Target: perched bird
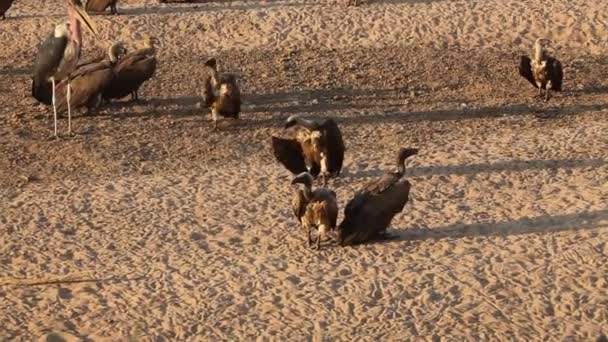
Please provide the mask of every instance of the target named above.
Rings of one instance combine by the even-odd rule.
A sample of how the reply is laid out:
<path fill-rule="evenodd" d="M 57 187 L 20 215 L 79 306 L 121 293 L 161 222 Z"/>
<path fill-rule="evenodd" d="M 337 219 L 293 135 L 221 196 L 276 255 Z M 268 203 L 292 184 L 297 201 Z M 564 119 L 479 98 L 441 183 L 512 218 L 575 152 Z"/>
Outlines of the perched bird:
<path fill-rule="evenodd" d="M 236 81 L 236 77 L 232 74 L 219 74 L 217 70 L 217 61 L 213 58 L 205 62 L 205 68 L 210 78 L 205 80 L 203 86 L 203 96 L 205 104 L 209 104 L 214 124 L 214 129 L 217 129 L 217 124 L 218 116 L 229 118 L 238 119 L 241 108 L 241 102 L 240 91 Z"/>
<path fill-rule="evenodd" d="M 320 248 L 321 239 L 326 236 L 335 229 L 336 225 L 338 212 L 337 197 L 334 191 L 324 188 L 318 188 L 313 191 L 312 186 L 313 178 L 309 173 L 305 172 L 300 174 L 293 179 L 292 184 L 301 184 L 303 188 L 297 190 L 294 194 L 292 202 L 293 212 L 306 232 L 308 241 L 308 246 L 313 247 Z M 313 241 L 312 233 L 314 228 L 317 232 L 316 241 Z"/>
<path fill-rule="evenodd" d="M 520 56 L 519 73 L 535 87 L 539 89 L 539 95 L 542 96 L 542 90 L 545 89 L 545 101 L 549 100 L 549 90 L 562 91 L 563 72 L 562 65 L 560 61 L 550 56 L 546 50 L 543 44 L 550 41 L 540 38 L 535 41 L 532 60 L 526 56 Z"/>
<path fill-rule="evenodd" d="M 118 14 L 117 7 L 116 8 L 117 2 L 119 0 L 87 0 L 87 2 L 85 8 L 87 12 L 92 13 L 100 13 L 104 11 L 109 7 L 110 7 L 110 13 L 113 14 Z"/>
<path fill-rule="evenodd" d="M 302 172 L 309 172 L 315 177 L 321 174 L 323 182 L 326 186 L 328 177 L 335 177 L 339 176 L 343 163 L 345 148 L 341 132 L 336 123 L 333 119 L 317 120 L 310 120 L 304 119 L 298 115 L 294 115 L 289 117 L 284 127 L 287 129 L 293 126 L 297 128 L 295 139 L 285 139 L 272 136 L 272 145 L 274 154 L 277 160 L 287 168 L 292 174 L 298 174 Z"/>
<path fill-rule="evenodd" d="M 107 87 L 103 94 L 104 100 L 115 99 L 119 99 L 131 95 L 131 100 L 138 101 L 138 91 L 145 81 L 151 78 L 155 73 L 157 62 L 155 44 L 159 43 L 158 39 L 154 37 L 146 37 L 144 40 L 144 46 L 143 48 L 128 54 L 118 61 L 115 69 L 116 75 L 109 87 Z"/>
<path fill-rule="evenodd" d="M 367 185 L 361 190 L 355 194 L 354 198 L 348 203 L 344 211 L 345 217 L 336 230 L 335 240 L 340 245 L 352 245 L 379 238 L 385 237 L 386 231 L 394 216 L 402 210 L 407 202 L 411 185 L 407 180 L 401 180 L 405 172 L 404 162 L 409 157 L 418 153 L 418 149 L 403 148 L 398 151 L 397 158 L 397 171 L 384 174 L 381 178 Z"/>
<path fill-rule="evenodd" d="M 96 61 L 81 65 L 72 73 L 71 80 L 72 95 L 70 99 L 70 107 L 75 108 L 85 106 L 90 110 L 98 107 L 102 101 L 102 94 L 110 85 L 116 76 L 115 67 L 119 59 L 126 51 L 122 43 L 116 42 L 110 46 L 107 53 L 108 58 L 100 61 Z M 61 95 L 67 91 L 67 81 L 65 80 L 57 84 L 57 93 Z M 57 103 L 57 109 L 60 113 L 67 108 L 67 103 L 61 96 Z"/>
<path fill-rule="evenodd" d="M 77 66 L 80 55 L 82 44 L 81 23 L 98 39 L 98 33 L 92 21 L 83 8 L 80 0 L 66 0 L 69 21 L 56 26 L 53 33 L 40 45 L 34 65 L 34 73 L 32 87 L 32 95 L 42 103 L 48 104 L 48 83 L 51 82 L 51 101 L 53 105 L 54 117 L 54 134 L 57 138 L 57 115 L 55 89 L 56 83 L 67 78 L 67 90 L 66 94 L 68 106 L 68 134 L 71 134 L 71 109 L 69 105 L 71 93 L 70 80 L 70 76 Z"/>
<path fill-rule="evenodd" d="M 5 14 L 7 10 L 11 7 L 14 0 L 0 0 L 0 16 L 2 19 L 6 19 Z"/>

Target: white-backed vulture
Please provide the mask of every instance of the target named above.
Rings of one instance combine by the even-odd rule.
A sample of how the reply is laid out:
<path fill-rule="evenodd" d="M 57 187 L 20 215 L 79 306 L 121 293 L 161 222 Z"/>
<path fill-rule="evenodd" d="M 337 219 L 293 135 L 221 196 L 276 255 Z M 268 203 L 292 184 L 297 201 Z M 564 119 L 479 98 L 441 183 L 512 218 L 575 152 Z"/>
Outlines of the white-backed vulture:
<path fill-rule="evenodd" d="M 323 188 L 312 189 L 313 178 L 309 173 L 305 172 L 300 174 L 293 179 L 292 184 L 302 184 L 302 189 L 298 189 L 294 194 L 292 205 L 295 216 L 299 220 L 307 235 L 308 247 L 316 246 L 316 250 L 320 248 L 320 243 L 322 238 L 329 235 L 335 229 L 336 225 L 338 212 L 337 197 L 335 192 L 329 189 Z M 317 230 L 316 241 L 313 241 L 312 234 L 313 230 Z"/>
<path fill-rule="evenodd" d="M 7 10 L 11 7 L 14 0 L 0 0 L 0 16 L 2 19 L 6 19 L 5 14 Z"/>
<path fill-rule="evenodd" d="M 206 106 L 210 108 L 214 125 L 214 129 L 217 129 L 217 123 L 219 115 L 226 118 L 238 119 L 241 108 L 241 102 L 240 91 L 236 81 L 236 77 L 232 74 L 224 73 L 220 75 L 217 70 L 217 63 L 215 58 L 207 60 L 204 66 L 207 74 L 203 82 L 203 100 Z"/>
<path fill-rule="evenodd" d="M 287 168 L 292 174 L 298 174 L 302 172 L 309 172 L 316 178 L 320 173 L 323 179 L 323 184 L 326 185 L 328 177 L 335 177 L 339 176 L 343 163 L 345 148 L 341 132 L 336 123 L 333 119 L 317 120 L 309 120 L 301 118 L 299 115 L 289 116 L 285 125 L 285 129 L 292 127 L 297 127 L 295 139 L 285 139 L 272 136 L 272 145 L 274 154 L 277 160 Z"/>
<path fill-rule="evenodd" d="M 116 42 L 111 45 L 108 50 L 108 58 L 103 60 L 82 64 L 72 73 L 71 80 L 71 88 L 70 107 L 75 108 L 85 106 L 90 110 L 99 106 L 102 101 L 102 94 L 110 85 L 116 76 L 115 68 L 118 60 L 126 51 L 121 42 Z M 67 107 L 67 102 L 64 97 L 60 97 L 57 102 L 57 108 L 58 112 L 64 111 Z M 67 90 L 67 81 L 62 81 L 57 86 L 57 93 L 63 95 Z"/>
<path fill-rule="evenodd" d="M 110 6 L 110 14 L 118 14 L 116 5 L 118 0 L 87 0 L 85 8 L 87 12 L 94 14 L 100 13 L 104 11 Z"/>
<path fill-rule="evenodd" d="M 352 245 L 383 237 L 393 218 L 397 213 L 401 212 L 407 202 L 411 186 L 409 182 L 403 178 L 405 171 L 405 159 L 418 153 L 418 149 L 402 148 L 397 152 L 397 171 L 384 174 L 380 179 L 366 185 L 363 189 L 356 193 L 354 197 L 347 205 L 344 210 L 344 218 L 336 230 L 335 240 L 340 245 Z"/>
<path fill-rule="evenodd" d="M 144 47 L 133 52 L 129 53 L 117 63 L 116 69 L 116 76 L 110 86 L 104 91 L 103 96 L 105 100 L 114 99 L 119 99 L 127 96 L 130 94 L 133 101 L 139 100 L 138 91 L 145 81 L 153 77 L 156 69 L 157 61 L 155 54 L 156 52 L 155 44 L 159 43 L 158 39 L 154 37 L 146 37 L 144 40 Z"/>
<path fill-rule="evenodd" d="M 520 56 L 519 74 L 540 90 L 538 95 L 542 97 L 542 90 L 545 89 L 545 101 L 548 101 L 550 91 L 562 91 L 563 72 L 562 65 L 560 61 L 550 56 L 546 50 L 543 44 L 549 41 L 545 39 L 540 38 L 535 41 L 532 60 L 527 56 Z"/>

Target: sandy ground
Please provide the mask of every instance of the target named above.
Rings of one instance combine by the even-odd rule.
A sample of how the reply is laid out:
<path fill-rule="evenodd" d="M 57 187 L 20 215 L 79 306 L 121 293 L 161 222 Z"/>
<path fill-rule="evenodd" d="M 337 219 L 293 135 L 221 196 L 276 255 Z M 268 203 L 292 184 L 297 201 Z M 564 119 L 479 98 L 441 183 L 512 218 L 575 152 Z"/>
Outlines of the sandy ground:
<path fill-rule="evenodd" d="M 345 8 L 328 1 L 251 1 L 166 5 L 137 0 L 119 2 L 120 16 L 95 16 L 103 37 L 134 43 L 146 31 L 161 38 L 157 76 L 140 91 L 141 103 L 116 102 L 95 116 L 79 116 L 73 121 L 77 136 L 54 141 L 49 108 L 37 104 L 29 95 L 31 67 L 37 45 L 64 16 L 52 1 L 18 0 L 0 24 L 0 109 L 0 341 L 165 340 L 321 341 L 348 340 L 513 340 L 589 341 L 608 328 L 608 65 L 608 4 L 601 0 L 371 1 L 358 8 Z M 411 201 L 392 223 L 397 240 L 348 248 L 329 247 L 311 252 L 290 210 L 290 174 L 273 160 L 269 136 L 281 133 L 281 122 L 294 112 L 338 119 L 348 148 L 342 177 L 329 183 L 343 207 L 358 187 L 392 167 L 393 153 L 401 146 L 419 147 L 421 152 L 408 165 L 407 176 L 413 185 Z M 198 108 L 202 65 L 209 56 L 218 57 L 221 69 L 238 73 L 245 103 L 240 123 L 222 122 L 223 130 L 212 132 L 209 115 Z M 539 101 L 534 89 L 516 74 L 517 59 L 540 34 L 552 39 L 565 68 L 565 91 L 546 104 Z M 87 37 L 85 57 L 96 51 Z M 59 128 L 64 134 L 68 126 L 63 118 Z"/>

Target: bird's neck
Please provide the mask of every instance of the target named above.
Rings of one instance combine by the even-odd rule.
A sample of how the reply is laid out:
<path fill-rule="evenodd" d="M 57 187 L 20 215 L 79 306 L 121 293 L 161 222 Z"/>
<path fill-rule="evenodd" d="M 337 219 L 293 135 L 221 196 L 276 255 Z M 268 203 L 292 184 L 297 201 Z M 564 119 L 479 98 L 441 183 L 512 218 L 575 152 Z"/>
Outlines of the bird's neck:
<path fill-rule="evenodd" d="M 306 183 L 303 187 L 303 192 L 304 198 L 308 201 L 309 201 L 312 195 L 312 190 L 311 185 L 307 184 Z"/>
<path fill-rule="evenodd" d="M 544 58 L 544 51 L 541 45 L 540 44 L 536 44 L 534 48 L 534 59 L 535 61 L 540 63 Z"/>

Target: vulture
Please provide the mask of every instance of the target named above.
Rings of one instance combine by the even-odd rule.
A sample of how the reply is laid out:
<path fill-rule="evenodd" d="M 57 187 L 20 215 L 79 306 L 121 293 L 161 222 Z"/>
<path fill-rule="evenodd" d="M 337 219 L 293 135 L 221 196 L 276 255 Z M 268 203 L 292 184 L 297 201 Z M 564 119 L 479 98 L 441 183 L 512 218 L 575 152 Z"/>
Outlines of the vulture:
<path fill-rule="evenodd" d="M 326 188 L 318 188 L 313 191 L 312 188 L 313 177 L 307 172 L 303 172 L 295 177 L 291 184 L 301 184 L 302 188 L 297 190 L 294 194 L 292 202 L 293 212 L 306 232 L 308 241 L 308 246 L 313 247 L 320 248 L 320 243 L 322 238 L 329 235 L 335 228 L 336 226 L 338 212 L 337 197 L 335 192 Z M 313 229 L 317 230 L 316 241 L 313 241 L 312 234 Z"/>
<path fill-rule="evenodd" d="M 550 90 L 557 91 L 562 91 L 563 70 L 561 62 L 548 54 L 543 44 L 549 41 L 545 39 L 540 38 L 535 41 L 532 60 L 527 56 L 520 56 L 519 74 L 528 81 L 535 87 L 539 89 L 539 96 L 542 96 L 542 90 L 545 89 L 545 101 L 548 101 Z"/>
<path fill-rule="evenodd" d="M 116 77 L 115 68 L 119 59 L 126 51 L 122 43 L 116 42 L 109 47 L 108 52 L 108 59 L 96 61 L 81 65 L 72 73 L 71 82 L 72 94 L 70 100 L 70 107 L 75 108 L 85 106 L 90 110 L 99 106 L 102 101 L 102 94 Z M 57 109 L 60 113 L 68 106 L 65 100 L 61 97 L 57 103 Z M 67 88 L 66 81 L 63 81 L 58 84 L 57 89 L 58 94 L 64 94 Z"/>
<path fill-rule="evenodd" d="M 133 101 L 138 101 L 138 91 L 145 81 L 149 79 L 153 76 L 156 69 L 157 60 L 155 54 L 156 50 L 154 44 L 158 44 L 159 40 L 154 37 L 146 37 L 143 48 L 128 54 L 118 62 L 115 69 L 116 75 L 109 87 L 107 87 L 103 94 L 103 98 L 107 101 L 111 99 L 119 99 L 127 96 L 130 94 Z"/>
<path fill-rule="evenodd" d="M 46 104 L 52 103 L 54 115 L 54 136 L 57 137 L 57 115 L 55 89 L 58 81 L 67 80 L 66 100 L 68 104 L 68 134 L 71 134 L 71 111 L 70 104 L 71 89 L 70 84 L 71 75 L 77 67 L 81 52 L 82 42 L 81 24 L 86 27 L 98 39 L 98 33 L 92 21 L 84 9 L 80 0 L 66 0 L 68 22 L 57 25 L 54 30 L 39 47 L 34 64 L 32 88 L 32 95 L 39 101 Z"/>
<path fill-rule="evenodd" d="M 2 19 L 6 19 L 5 14 L 6 12 L 11 6 L 14 1 L 15 0 L 0 0 L 0 16 Z"/>
<path fill-rule="evenodd" d="M 335 177 L 339 176 L 343 163 L 345 148 L 341 132 L 336 123 L 333 119 L 317 120 L 310 120 L 304 119 L 297 115 L 293 115 L 288 118 L 284 128 L 296 127 L 295 139 L 285 139 L 272 136 L 272 144 L 274 155 L 278 161 L 294 174 L 298 174 L 305 171 L 316 177 L 320 174 L 322 175 L 324 187 L 327 183 L 327 178 L 331 176 Z"/>
<path fill-rule="evenodd" d="M 87 2 L 85 8 L 87 12 L 92 13 L 100 13 L 104 11 L 109 7 L 110 7 L 110 13 L 113 14 L 118 14 L 118 12 L 116 6 L 118 0 L 87 0 Z"/>
<path fill-rule="evenodd" d="M 241 108 L 240 90 L 236 82 L 236 77 L 232 74 L 219 74 L 217 70 L 217 61 L 213 58 L 205 62 L 205 69 L 207 72 L 207 76 L 204 81 L 203 86 L 203 100 L 206 106 L 210 108 L 214 125 L 214 129 L 217 129 L 218 116 L 229 118 L 238 119 Z"/>
<path fill-rule="evenodd" d="M 405 170 L 405 160 L 409 157 L 417 154 L 419 149 L 403 148 L 397 152 L 397 171 L 386 173 L 379 179 L 366 185 L 363 189 L 356 193 L 354 197 L 347 205 L 344 210 L 344 218 L 336 230 L 335 240 L 341 246 L 358 244 L 371 240 L 386 237 L 386 231 L 394 216 L 402 210 L 407 202 L 411 185 L 406 179 L 402 180 Z"/>

